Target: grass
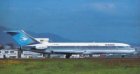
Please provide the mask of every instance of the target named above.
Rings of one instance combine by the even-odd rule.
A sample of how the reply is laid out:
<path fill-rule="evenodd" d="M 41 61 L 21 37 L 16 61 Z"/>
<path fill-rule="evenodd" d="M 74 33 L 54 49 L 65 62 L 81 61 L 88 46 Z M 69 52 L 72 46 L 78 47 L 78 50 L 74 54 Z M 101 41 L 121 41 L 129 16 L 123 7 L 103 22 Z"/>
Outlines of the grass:
<path fill-rule="evenodd" d="M 26 59 L 22 60 L 0 60 L 0 74 L 140 74 L 140 59 L 41 59 L 35 60 L 29 59 Z"/>

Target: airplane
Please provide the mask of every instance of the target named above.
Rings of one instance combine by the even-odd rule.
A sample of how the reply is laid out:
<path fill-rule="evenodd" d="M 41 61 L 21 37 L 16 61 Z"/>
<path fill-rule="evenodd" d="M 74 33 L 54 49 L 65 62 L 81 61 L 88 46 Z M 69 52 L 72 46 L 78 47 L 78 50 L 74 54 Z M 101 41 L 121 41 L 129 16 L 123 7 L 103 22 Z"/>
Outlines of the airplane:
<path fill-rule="evenodd" d="M 80 42 L 82 43 L 75 42 L 71 43 L 73 42 L 49 42 L 49 39 L 47 38 L 35 38 L 31 36 L 22 30 L 16 30 L 14 31 L 6 31 L 6 33 L 12 36 L 12 37 L 16 42 L 19 46 L 25 49 L 29 49 L 29 51 L 30 51 L 46 54 L 50 55 L 51 54 L 65 54 L 66 56 L 66 58 L 70 58 L 72 54 L 86 54 L 90 55 L 95 54 L 131 54 L 135 53 L 135 49 L 133 48 L 128 44 L 124 43 L 120 43 L 106 42 Z"/>

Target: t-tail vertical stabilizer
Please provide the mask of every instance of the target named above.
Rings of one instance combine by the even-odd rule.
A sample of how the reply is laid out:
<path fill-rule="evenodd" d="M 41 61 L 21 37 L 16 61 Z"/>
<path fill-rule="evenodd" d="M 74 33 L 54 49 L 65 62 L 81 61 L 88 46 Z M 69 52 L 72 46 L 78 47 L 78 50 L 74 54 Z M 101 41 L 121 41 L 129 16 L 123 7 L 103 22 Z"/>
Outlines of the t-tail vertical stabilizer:
<path fill-rule="evenodd" d="M 17 42 L 18 45 L 23 46 L 34 44 L 39 44 L 41 42 L 39 42 L 29 35 L 22 30 L 18 30 L 14 31 L 6 31 L 7 34 L 11 35 L 13 39 Z"/>

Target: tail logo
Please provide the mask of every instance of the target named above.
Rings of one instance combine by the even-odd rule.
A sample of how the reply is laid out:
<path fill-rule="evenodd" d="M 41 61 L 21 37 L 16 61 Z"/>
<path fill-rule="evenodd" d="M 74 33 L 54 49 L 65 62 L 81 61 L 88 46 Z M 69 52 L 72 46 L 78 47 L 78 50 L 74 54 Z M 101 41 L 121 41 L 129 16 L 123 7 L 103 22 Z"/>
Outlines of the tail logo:
<path fill-rule="evenodd" d="M 21 38 L 21 41 L 25 41 L 29 39 L 28 38 L 24 36 Z"/>

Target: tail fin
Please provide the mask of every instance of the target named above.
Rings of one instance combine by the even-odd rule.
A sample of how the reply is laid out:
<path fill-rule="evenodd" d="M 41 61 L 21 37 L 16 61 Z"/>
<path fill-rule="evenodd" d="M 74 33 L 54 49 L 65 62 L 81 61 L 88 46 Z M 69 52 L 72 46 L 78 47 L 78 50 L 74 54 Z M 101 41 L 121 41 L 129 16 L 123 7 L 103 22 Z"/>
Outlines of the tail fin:
<path fill-rule="evenodd" d="M 29 35 L 22 30 L 19 30 L 15 31 L 6 31 L 7 34 L 11 35 L 13 39 L 17 42 L 18 45 L 23 46 L 24 46 L 32 44 L 38 44 L 39 42 Z"/>

